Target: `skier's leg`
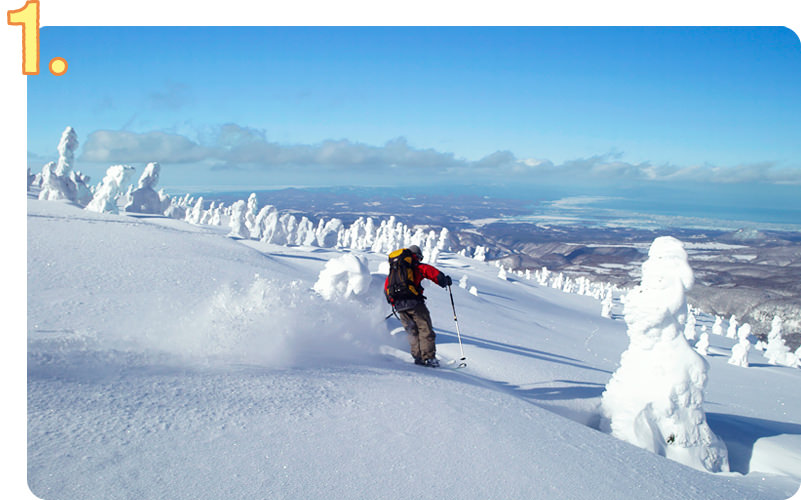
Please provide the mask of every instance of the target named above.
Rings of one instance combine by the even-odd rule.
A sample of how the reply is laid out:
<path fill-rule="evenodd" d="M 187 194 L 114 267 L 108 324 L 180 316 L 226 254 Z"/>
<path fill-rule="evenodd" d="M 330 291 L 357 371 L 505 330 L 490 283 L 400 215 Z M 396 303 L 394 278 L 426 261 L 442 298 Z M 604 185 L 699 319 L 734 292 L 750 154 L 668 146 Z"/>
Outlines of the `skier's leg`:
<path fill-rule="evenodd" d="M 410 345 L 410 353 L 415 360 L 421 360 L 421 356 L 418 329 L 418 325 L 413 316 L 411 311 L 399 311 L 398 314 L 402 324 L 407 333 L 407 338 Z"/>
<path fill-rule="evenodd" d="M 413 309 L 413 314 L 417 328 L 420 355 L 423 360 L 435 358 L 436 352 L 436 347 L 435 340 L 436 336 L 433 328 L 429 311 L 426 305 L 423 303 Z"/>

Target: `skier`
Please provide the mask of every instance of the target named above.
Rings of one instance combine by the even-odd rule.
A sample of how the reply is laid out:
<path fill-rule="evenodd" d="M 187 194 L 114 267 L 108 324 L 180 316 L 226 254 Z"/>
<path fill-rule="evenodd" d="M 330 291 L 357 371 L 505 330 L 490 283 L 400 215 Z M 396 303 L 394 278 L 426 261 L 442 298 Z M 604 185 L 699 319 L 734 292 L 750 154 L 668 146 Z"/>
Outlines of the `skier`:
<path fill-rule="evenodd" d="M 397 250 L 389 254 L 390 272 L 385 281 L 384 290 L 388 302 L 392 305 L 407 333 L 411 351 L 415 364 L 438 368 L 439 363 L 436 357 L 435 333 L 433 329 L 429 311 L 425 303 L 421 282 L 424 277 L 444 288 L 452 284 L 452 279 L 434 267 L 420 262 L 423 257 L 422 252 L 417 245 L 412 245 L 406 249 Z"/>

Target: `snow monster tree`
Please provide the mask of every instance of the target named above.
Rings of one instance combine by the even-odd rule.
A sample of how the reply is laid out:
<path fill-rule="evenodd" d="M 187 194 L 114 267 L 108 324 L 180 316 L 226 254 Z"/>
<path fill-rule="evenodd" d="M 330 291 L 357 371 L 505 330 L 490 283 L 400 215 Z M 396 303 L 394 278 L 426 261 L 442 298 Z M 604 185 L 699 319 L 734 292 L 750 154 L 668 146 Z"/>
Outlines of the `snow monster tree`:
<path fill-rule="evenodd" d="M 626 296 L 624 312 L 631 344 L 621 356 L 620 365 L 608 383 L 602 397 L 602 426 L 616 437 L 691 467 L 712 472 L 727 472 L 729 468 L 726 445 L 709 429 L 703 408 L 704 390 L 707 381 L 708 363 L 689 344 L 683 333 L 683 325 L 687 309 L 685 294 L 693 285 L 694 279 L 682 242 L 672 237 L 658 237 L 651 245 L 647 260 L 642 266 L 642 282 Z"/>
<path fill-rule="evenodd" d="M 132 191 L 130 203 L 125 208 L 125 212 L 133 212 L 151 214 L 162 214 L 166 208 L 160 196 L 154 189 L 158 183 L 160 174 L 160 165 L 156 162 L 151 162 L 145 168 L 143 173 L 138 182 L 137 189 Z"/>
<path fill-rule="evenodd" d="M 38 196 L 42 200 L 69 200 L 84 207 L 92 198 L 92 194 L 86 184 L 90 179 L 79 172 L 73 171 L 72 166 L 74 162 L 74 153 L 78 146 L 77 134 L 73 128 L 68 126 L 63 132 L 57 149 L 59 154 L 58 162 L 50 162 L 43 167 L 41 178 L 41 190 Z"/>

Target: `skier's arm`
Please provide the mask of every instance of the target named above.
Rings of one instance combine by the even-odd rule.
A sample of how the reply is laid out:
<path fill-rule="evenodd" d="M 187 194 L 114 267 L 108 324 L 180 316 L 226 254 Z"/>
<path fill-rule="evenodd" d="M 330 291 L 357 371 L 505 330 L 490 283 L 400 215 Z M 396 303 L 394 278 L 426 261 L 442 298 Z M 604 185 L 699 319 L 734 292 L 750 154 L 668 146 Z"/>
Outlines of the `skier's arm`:
<path fill-rule="evenodd" d="M 420 263 L 418 267 L 423 277 L 432 281 L 444 288 L 452 283 L 451 278 L 440 271 L 434 267 L 426 264 Z"/>

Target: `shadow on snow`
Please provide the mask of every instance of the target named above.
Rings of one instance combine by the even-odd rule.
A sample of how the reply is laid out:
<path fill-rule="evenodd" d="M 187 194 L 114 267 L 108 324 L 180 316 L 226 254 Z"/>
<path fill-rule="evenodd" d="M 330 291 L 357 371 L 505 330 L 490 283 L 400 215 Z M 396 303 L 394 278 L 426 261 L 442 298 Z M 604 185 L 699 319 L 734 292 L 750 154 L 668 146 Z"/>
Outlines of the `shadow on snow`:
<path fill-rule="evenodd" d="M 515 345 L 483 339 L 477 337 L 465 335 L 461 335 L 462 343 L 466 345 L 471 345 L 486 349 L 524 356 L 543 361 L 562 364 L 593 371 L 605 373 L 612 375 L 610 371 L 590 366 L 577 359 L 548 352 Z M 453 331 L 440 328 L 437 331 L 437 337 L 448 337 L 453 343 L 457 342 L 457 333 Z"/>
<path fill-rule="evenodd" d="M 715 434 L 726 443 L 728 449 L 730 470 L 744 474 L 749 474 L 754 445 L 759 439 L 784 434 L 801 435 L 801 425 L 792 423 L 774 421 L 744 416 L 707 412 L 706 416 L 708 424 Z"/>

